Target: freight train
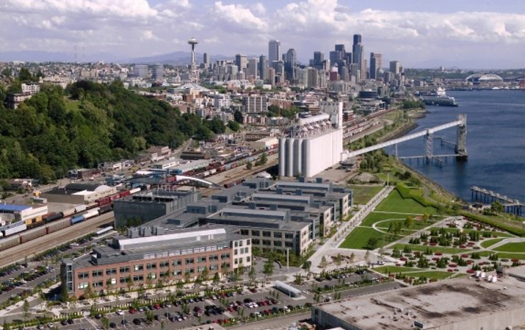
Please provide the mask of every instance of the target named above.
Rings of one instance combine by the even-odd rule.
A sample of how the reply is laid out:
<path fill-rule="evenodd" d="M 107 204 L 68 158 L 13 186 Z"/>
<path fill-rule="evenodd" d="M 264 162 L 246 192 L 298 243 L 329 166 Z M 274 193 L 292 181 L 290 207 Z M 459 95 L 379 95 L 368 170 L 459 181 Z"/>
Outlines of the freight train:
<path fill-rule="evenodd" d="M 99 199 L 94 202 L 87 205 L 81 205 L 56 213 L 54 212 L 46 214 L 41 222 L 28 226 L 23 222 L 14 223 L 0 228 L 0 251 L 4 250 L 40 237 L 85 221 L 89 219 L 112 211 L 113 209 L 113 201 L 133 194 L 142 190 L 140 187 L 128 190 L 122 191 L 113 195 Z"/>

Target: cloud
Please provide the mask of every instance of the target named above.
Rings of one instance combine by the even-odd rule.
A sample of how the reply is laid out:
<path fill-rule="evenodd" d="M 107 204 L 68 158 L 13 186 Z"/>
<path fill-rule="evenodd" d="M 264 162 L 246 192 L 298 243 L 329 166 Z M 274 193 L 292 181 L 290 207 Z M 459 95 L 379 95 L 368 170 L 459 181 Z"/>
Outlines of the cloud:
<path fill-rule="evenodd" d="M 10 32 L 1 35 L 4 49 L 19 50 L 33 47 L 37 50 L 55 50 L 70 51 L 73 45 L 84 45 L 87 49 L 110 52 L 127 57 L 133 55 L 140 56 L 171 52 L 177 50 L 186 50 L 185 42 L 176 43 L 172 40 L 186 40 L 194 35 L 200 41 L 198 48 L 203 51 L 226 54 L 244 53 L 250 55 L 267 53 L 267 40 L 280 39 L 284 51 L 288 48 L 296 48 L 299 58 L 309 58 L 314 50 L 320 50 L 327 54 L 336 42 L 347 44 L 347 49 L 351 48 L 352 33 L 362 34 L 366 52 L 375 51 L 383 53 L 385 58 L 416 59 L 420 56 L 446 56 L 450 52 L 462 56 L 471 56 L 473 49 L 486 48 L 478 55 L 490 58 L 504 54 L 519 59 L 519 46 L 525 42 L 525 15 L 493 12 L 453 12 L 441 13 L 425 11 L 399 11 L 374 8 L 357 11 L 344 0 L 283 0 L 272 3 L 241 0 L 215 1 L 171 0 L 0 0 L 0 29 Z"/>

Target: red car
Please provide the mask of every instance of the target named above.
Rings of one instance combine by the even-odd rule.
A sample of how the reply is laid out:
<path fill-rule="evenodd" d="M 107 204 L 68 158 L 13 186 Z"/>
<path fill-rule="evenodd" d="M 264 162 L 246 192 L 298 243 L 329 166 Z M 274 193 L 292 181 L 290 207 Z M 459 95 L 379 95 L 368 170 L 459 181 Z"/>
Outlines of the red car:
<path fill-rule="evenodd" d="M 130 314 L 134 314 L 137 313 L 137 310 L 133 308 L 130 308 L 129 311 Z"/>

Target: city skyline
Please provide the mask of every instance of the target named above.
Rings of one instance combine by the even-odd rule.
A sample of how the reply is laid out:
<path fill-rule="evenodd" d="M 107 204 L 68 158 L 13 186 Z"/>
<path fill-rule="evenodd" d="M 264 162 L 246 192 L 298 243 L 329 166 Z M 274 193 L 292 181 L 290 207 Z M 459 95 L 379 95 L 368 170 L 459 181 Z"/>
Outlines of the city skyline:
<path fill-rule="evenodd" d="M 395 5 L 388 1 L 371 1 L 364 4 L 356 1 L 312 0 L 295 2 L 267 1 L 263 4 L 255 1 L 217 2 L 211 3 L 200 0 L 123 0 L 116 2 L 101 0 L 87 0 L 81 3 L 55 0 L 36 1 L 9 0 L 0 4 L 2 29 L 10 32 L 0 35 L 1 53 L 39 51 L 86 54 L 100 53 L 118 59 L 150 56 L 188 50 L 186 40 L 193 35 L 200 43 L 198 51 L 216 55 L 233 56 L 238 53 L 250 56 L 268 54 L 267 43 L 274 38 L 280 41 L 282 53 L 291 48 L 297 51 L 297 60 L 304 63 L 313 58 L 314 51 L 322 51 L 327 58 L 334 44 L 345 44 L 347 50 L 352 50 L 353 34 L 360 34 L 366 39 L 363 59 L 368 61 L 370 52 L 383 54 L 383 63 L 398 59 L 408 67 L 434 67 L 438 66 L 480 68 L 511 68 L 524 67 L 520 55 L 523 49 L 521 44 L 525 39 L 525 8 L 509 0 L 481 3 L 470 1 L 455 3 L 449 0 L 435 4 L 407 1 Z"/>

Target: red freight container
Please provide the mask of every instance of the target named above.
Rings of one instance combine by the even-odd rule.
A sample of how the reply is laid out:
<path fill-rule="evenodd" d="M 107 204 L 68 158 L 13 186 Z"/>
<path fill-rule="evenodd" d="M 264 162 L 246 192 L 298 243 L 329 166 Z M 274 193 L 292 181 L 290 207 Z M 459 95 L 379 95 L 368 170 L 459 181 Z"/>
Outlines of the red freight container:
<path fill-rule="evenodd" d="M 130 195 L 130 191 L 128 190 L 124 191 L 123 191 L 119 193 L 119 197 L 122 198 L 123 198 Z"/>
<path fill-rule="evenodd" d="M 103 197 L 105 198 L 101 198 L 97 200 L 98 205 L 100 206 L 104 206 L 110 204 L 111 200 L 110 197 Z"/>

